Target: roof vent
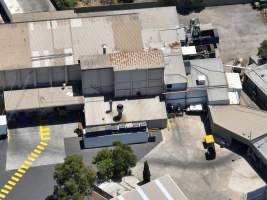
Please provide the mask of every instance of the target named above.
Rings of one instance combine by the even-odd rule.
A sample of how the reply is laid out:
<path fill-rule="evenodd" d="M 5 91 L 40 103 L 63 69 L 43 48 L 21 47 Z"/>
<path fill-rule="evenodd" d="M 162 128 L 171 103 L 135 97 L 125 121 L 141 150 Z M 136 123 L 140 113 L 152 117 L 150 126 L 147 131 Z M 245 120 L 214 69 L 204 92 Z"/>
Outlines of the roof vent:
<path fill-rule="evenodd" d="M 107 48 L 107 45 L 105 44 L 102 45 L 103 50 L 103 54 L 104 54 L 108 53 L 106 52 Z"/>
<path fill-rule="evenodd" d="M 197 85 L 205 85 L 206 81 L 206 79 L 205 75 L 198 75 L 197 80 Z"/>

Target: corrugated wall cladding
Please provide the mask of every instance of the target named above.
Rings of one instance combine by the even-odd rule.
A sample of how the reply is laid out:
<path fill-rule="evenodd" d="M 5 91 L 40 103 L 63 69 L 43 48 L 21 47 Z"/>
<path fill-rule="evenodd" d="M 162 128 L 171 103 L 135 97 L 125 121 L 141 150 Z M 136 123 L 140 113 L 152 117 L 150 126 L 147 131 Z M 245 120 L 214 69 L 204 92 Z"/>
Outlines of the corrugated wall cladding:
<path fill-rule="evenodd" d="M 115 71 L 115 84 L 114 82 L 115 90 L 115 96 L 118 97 L 126 96 L 147 95 L 158 95 L 162 93 L 163 91 L 163 79 L 164 69 L 141 69 L 143 70 L 127 71 Z"/>
<path fill-rule="evenodd" d="M 77 66 L 71 66 L 67 67 L 67 66 L 56 67 L 50 68 L 51 67 L 37 68 L 33 68 L 13 70 L 0 71 L 0 86 L 1 90 L 21 89 L 48 86 L 56 86 L 61 85 L 64 83 L 78 83 L 81 81 L 81 77 L 80 66 L 76 65 Z"/>

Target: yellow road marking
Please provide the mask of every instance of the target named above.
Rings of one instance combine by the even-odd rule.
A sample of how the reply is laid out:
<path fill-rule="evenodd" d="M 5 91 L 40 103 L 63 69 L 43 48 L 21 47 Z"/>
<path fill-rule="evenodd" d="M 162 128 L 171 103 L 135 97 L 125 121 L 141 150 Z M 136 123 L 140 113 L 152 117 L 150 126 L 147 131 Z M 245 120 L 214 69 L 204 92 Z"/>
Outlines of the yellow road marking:
<path fill-rule="evenodd" d="M 17 171 L 21 173 L 26 173 L 26 171 L 22 169 L 18 169 Z"/>
<path fill-rule="evenodd" d="M 19 181 L 19 179 L 13 176 L 12 175 L 11 179 L 17 182 Z"/>
<path fill-rule="evenodd" d="M 38 158 L 39 156 L 37 154 L 33 153 L 29 154 L 33 157 Z"/>
<path fill-rule="evenodd" d="M 21 165 L 21 168 L 26 169 L 26 170 L 30 168 L 29 167 L 25 165 Z"/>
<path fill-rule="evenodd" d="M 37 149 L 44 150 L 46 149 L 42 146 L 38 145 L 37 148 Z"/>
<path fill-rule="evenodd" d="M 50 134 L 50 130 L 43 130 L 45 131 L 42 131 L 39 133 L 43 135 Z"/>
<path fill-rule="evenodd" d="M 41 141 L 40 144 L 44 146 L 48 146 L 48 143 Z"/>
<path fill-rule="evenodd" d="M 22 176 L 23 178 L 23 175 L 17 172 L 14 174 L 14 175 L 21 178 Z"/>
<path fill-rule="evenodd" d="M 49 131 L 51 129 L 48 127 L 40 127 L 40 131 L 42 132 L 45 131 Z"/>
<path fill-rule="evenodd" d="M 36 159 L 30 156 L 28 156 L 28 160 L 33 161 Z"/>
<path fill-rule="evenodd" d="M 49 137 L 45 137 L 41 136 L 41 140 L 44 141 L 52 139 Z"/>
<path fill-rule="evenodd" d="M 13 187 L 8 185 L 5 185 L 4 187 L 9 190 L 12 190 Z"/>
<path fill-rule="evenodd" d="M 10 181 L 8 181 L 8 185 L 9 184 L 13 186 L 17 185 L 16 184 L 16 182 Z"/>
<path fill-rule="evenodd" d="M 5 195 L 0 193 L 0 198 L 4 198 L 3 199 L 7 196 Z"/>
<path fill-rule="evenodd" d="M 30 165 L 33 163 L 27 160 L 23 162 L 26 163 L 24 164 Z"/>
<path fill-rule="evenodd" d="M 40 154 L 42 153 L 40 150 L 34 149 L 34 152 Z"/>
<path fill-rule="evenodd" d="M 8 190 L 2 189 L 1 188 L 1 192 L 6 193 L 4 194 L 8 194 L 10 192 Z"/>

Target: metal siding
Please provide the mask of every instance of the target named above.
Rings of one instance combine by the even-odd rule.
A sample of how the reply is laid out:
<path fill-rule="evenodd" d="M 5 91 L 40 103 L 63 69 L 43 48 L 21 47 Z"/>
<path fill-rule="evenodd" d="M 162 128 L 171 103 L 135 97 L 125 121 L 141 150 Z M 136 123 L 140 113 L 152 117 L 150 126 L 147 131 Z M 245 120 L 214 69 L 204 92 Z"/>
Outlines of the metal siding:
<path fill-rule="evenodd" d="M 65 81 L 65 70 L 64 66 L 62 67 L 53 67 L 52 70 L 52 77 L 53 83 L 64 83 Z"/>
<path fill-rule="evenodd" d="M 139 95 L 137 94 L 140 93 L 140 95 L 146 95 L 147 93 L 147 88 L 136 88 L 138 89 L 133 89 L 132 91 L 132 95 L 135 96 Z"/>
<path fill-rule="evenodd" d="M 163 83 L 162 85 L 162 80 L 158 79 L 160 80 L 149 80 L 149 87 L 162 87 Z"/>
<path fill-rule="evenodd" d="M 163 75 L 163 69 L 149 69 L 148 72 L 148 78 L 151 79 L 162 79 Z"/>
<path fill-rule="evenodd" d="M 138 81 L 133 81 L 132 85 L 133 89 L 138 88 L 147 88 L 147 80 L 141 81 L 142 80 Z"/>
<path fill-rule="evenodd" d="M 18 70 L 8 70 L 10 71 L 5 71 L 6 77 L 6 84 L 7 88 L 11 89 L 15 88 L 19 88 L 21 84 L 20 74 Z"/>
<path fill-rule="evenodd" d="M 117 71 L 113 72 L 115 73 L 115 82 L 128 81 L 132 80 L 131 79 L 131 75 L 130 71 Z"/>
<path fill-rule="evenodd" d="M 147 94 L 148 95 L 157 95 L 162 93 L 163 91 L 162 87 L 150 87 L 149 89 L 148 87 Z"/>
<path fill-rule="evenodd" d="M 130 90 L 124 89 L 126 90 L 115 90 L 115 96 L 117 97 L 130 96 L 131 94 Z"/>
<path fill-rule="evenodd" d="M 0 86 L 1 90 L 4 90 L 6 86 L 5 79 L 5 73 L 6 72 L 2 71 L 0 73 Z"/>
<path fill-rule="evenodd" d="M 138 132 L 136 133 L 132 133 L 116 134 L 103 136 L 95 137 L 87 137 L 89 138 L 84 137 L 83 139 L 85 148 L 94 148 L 101 147 L 112 146 L 113 142 L 115 141 L 119 141 L 125 144 L 131 144 L 148 142 L 148 133 L 144 132 Z"/>
<path fill-rule="evenodd" d="M 30 87 L 34 86 L 34 74 L 33 69 L 22 69 L 24 70 L 20 70 L 21 75 L 22 85 L 23 89 L 25 87 Z"/>
<path fill-rule="evenodd" d="M 132 76 L 132 80 L 135 81 L 140 81 L 147 80 L 147 70 L 136 70 L 131 73 Z"/>
<path fill-rule="evenodd" d="M 80 66 L 69 66 L 67 67 L 68 75 L 68 80 L 71 81 L 81 81 L 81 71 Z"/>
<path fill-rule="evenodd" d="M 37 78 L 37 82 L 38 86 L 42 86 L 51 84 L 50 83 L 49 74 L 49 68 L 38 68 L 37 70 L 36 68 Z"/>

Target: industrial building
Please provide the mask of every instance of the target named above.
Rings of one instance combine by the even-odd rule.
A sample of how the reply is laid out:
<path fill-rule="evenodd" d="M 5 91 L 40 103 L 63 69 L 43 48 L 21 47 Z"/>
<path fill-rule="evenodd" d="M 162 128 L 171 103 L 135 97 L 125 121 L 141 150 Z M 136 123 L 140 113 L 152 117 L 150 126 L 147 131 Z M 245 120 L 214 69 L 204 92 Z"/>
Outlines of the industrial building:
<path fill-rule="evenodd" d="M 253 101 L 256 102 L 259 107 L 265 110 L 267 110 L 267 64 L 264 64 L 264 65 L 253 67 L 250 68 L 245 71 L 243 87 L 244 87 L 244 91 L 248 94 Z"/>
<path fill-rule="evenodd" d="M 85 127 L 101 126 L 121 123 L 146 122 L 149 128 L 166 128 L 167 120 L 165 101 L 169 104 L 178 105 L 183 108 L 190 105 L 201 104 L 205 105 L 238 104 L 238 94 L 235 101 L 230 99 L 234 97 L 228 92 L 235 92 L 227 81 L 222 62 L 219 58 L 212 58 L 184 60 L 185 56 L 197 53 L 196 47 L 182 47 L 182 41 L 177 16 L 175 7 L 161 7 L 155 8 L 105 12 L 76 15 L 64 11 L 62 15 L 51 14 L 39 20 L 25 22 L 0 25 L 0 39 L 2 46 L 0 57 L 0 88 L 4 93 L 4 99 L 6 111 L 9 117 L 14 117 L 19 113 L 36 114 L 35 111 L 43 113 L 66 110 L 84 110 Z M 123 115 L 120 121 L 113 121 L 117 105 L 124 105 Z M 111 112 L 107 112 L 111 100 L 114 108 Z M 219 42 L 218 38 L 211 37 L 212 42 Z"/>
<path fill-rule="evenodd" d="M 112 200 L 119 200 L 123 199 L 132 200 L 153 199 L 159 199 L 164 200 L 171 199 L 188 200 L 188 199 L 178 186 L 177 186 L 173 180 L 169 175 L 164 175 L 166 176 L 161 177 L 150 182 L 142 186 L 138 186 L 133 190 L 125 193 L 119 196 L 112 198 Z"/>
<path fill-rule="evenodd" d="M 212 133 L 215 135 L 217 142 L 223 146 L 232 146 L 236 148 L 241 148 L 245 149 L 249 158 L 258 167 L 265 172 L 267 168 L 267 156 L 266 152 L 267 144 L 267 125 L 266 121 L 267 117 L 267 111 L 258 110 L 238 105 L 229 105 L 227 106 L 209 106 L 209 117 L 211 125 Z"/>
<path fill-rule="evenodd" d="M 152 199 L 169 200 L 173 199 L 182 200 L 188 200 L 188 199 L 178 186 L 171 177 L 170 175 L 165 175 L 152 181 L 141 186 L 138 185 L 139 181 L 134 177 L 130 176 L 124 177 L 121 182 L 115 182 L 111 181 L 102 183 L 98 185 L 96 191 L 93 192 L 93 200 L 99 200 L 97 199 L 105 200 L 109 199 L 114 200 L 133 200 Z"/>

